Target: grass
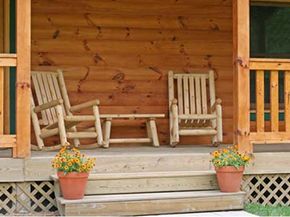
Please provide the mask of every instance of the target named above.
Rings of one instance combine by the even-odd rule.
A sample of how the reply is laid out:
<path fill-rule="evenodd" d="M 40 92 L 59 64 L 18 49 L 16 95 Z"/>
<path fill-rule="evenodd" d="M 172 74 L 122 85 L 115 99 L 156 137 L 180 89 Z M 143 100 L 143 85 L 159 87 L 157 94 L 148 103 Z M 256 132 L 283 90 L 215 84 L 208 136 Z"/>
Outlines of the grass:
<path fill-rule="evenodd" d="M 253 214 L 260 216 L 290 216 L 290 207 L 284 206 L 270 206 L 266 205 L 266 206 L 258 204 L 246 204 L 245 208 L 245 212 L 246 211 Z"/>

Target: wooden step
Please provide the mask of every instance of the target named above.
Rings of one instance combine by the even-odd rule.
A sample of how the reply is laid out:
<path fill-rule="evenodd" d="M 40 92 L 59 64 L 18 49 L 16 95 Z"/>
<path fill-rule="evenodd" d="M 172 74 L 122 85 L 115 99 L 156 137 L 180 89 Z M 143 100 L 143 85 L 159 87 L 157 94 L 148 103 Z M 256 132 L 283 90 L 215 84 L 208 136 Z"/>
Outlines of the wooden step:
<path fill-rule="evenodd" d="M 170 171 L 166 172 L 151 172 L 129 173 L 113 173 L 109 174 L 105 173 L 101 174 L 90 174 L 86 190 L 86 195 L 108 194 L 125 193 L 133 193 L 156 192 L 184 191 L 203 190 L 213 190 L 218 189 L 216 179 L 215 173 L 212 171 Z M 56 175 L 51 177 L 56 181 L 57 181 Z"/>
<path fill-rule="evenodd" d="M 243 209 L 244 198 L 245 192 L 231 193 L 222 193 L 218 191 L 188 191 L 184 192 L 149 193 L 135 194 L 126 194 L 104 195 L 86 196 L 80 200 L 66 200 L 60 197 L 56 198 L 60 208 L 61 215 L 70 215 L 74 216 L 83 215 L 95 215 L 100 216 L 104 215 L 123 216 L 159 214 L 183 213 L 187 213 L 205 211 L 234 210 Z"/>

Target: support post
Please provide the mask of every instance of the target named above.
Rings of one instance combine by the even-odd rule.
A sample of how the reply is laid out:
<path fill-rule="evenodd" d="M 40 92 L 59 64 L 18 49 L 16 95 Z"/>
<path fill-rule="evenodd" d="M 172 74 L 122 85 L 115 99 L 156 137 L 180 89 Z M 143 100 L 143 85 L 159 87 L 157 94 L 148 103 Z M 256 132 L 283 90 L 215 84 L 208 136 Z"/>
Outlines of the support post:
<path fill-rule="evenodd" d="M 16 156 L 20 158 L 25 158 L 30 156 L 30 95 L 30 89 L 31 57 L 31 0 L 16 0 L 16 33 L 17 65 L 16 88 L 16 128 L 17 150 Z"/>
<path fill-rule="evenodd" d="M 239 150 L 243 152 L 252 152 L 252 146 L 250 142 L 249 136 L 250 132 L 250 85 L 249 81 L 250 73 L 249 66 L 250 42 L 249 38 L 250 32 L 249 24 L 250 26 L 250 0 L 233 0 L 233 46 L 234 68 L 234 97 L 233 95 L 234 103 L 234 130 L 234 144 L 238 145 Z"/>

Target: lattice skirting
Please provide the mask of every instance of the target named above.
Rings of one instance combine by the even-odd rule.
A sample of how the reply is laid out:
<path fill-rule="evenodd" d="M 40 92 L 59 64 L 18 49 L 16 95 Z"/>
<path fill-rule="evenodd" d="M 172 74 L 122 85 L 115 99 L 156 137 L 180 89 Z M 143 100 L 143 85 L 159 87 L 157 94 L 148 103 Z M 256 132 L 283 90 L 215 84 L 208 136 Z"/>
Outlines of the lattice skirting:
<path fill-rule="evenodd" d="M 53 188 L 53 182 L 47 181 L 37 182 L 13 183 L 0 183 L 0 215 L 5 215 L 21 213 L 20 214 L 28 213 L 37 215 L 41 212 L 49 213 L 57 211 L 56 203 Z M 290 205 L 290 174 L 269 174 L 267 175 L 248 175 L 244 176 L 242 188 L 246 193 L 246 202 L 251 203 L 259 203 L 265 205 Z"/>
<path fill-rule="evenodd" d="M 42 182 L 36 182 L 14 183 L 0 183 L 0 215 L 6 215 L 19 213 L 21 214 L 28 213 L 53 212 L 57 211 L 55 198 L 53 190 L 53 182 L 46 181 Z"/>
<path fill-rule="evenodd" d="M 290 206 L 290 174 L 269 174 L 267 175 L 248 175 L 244 176 L 243 189 L 246 193 L 246 202 L 251 203 L 257 203 L 265 205 L 285 205 Z"/>

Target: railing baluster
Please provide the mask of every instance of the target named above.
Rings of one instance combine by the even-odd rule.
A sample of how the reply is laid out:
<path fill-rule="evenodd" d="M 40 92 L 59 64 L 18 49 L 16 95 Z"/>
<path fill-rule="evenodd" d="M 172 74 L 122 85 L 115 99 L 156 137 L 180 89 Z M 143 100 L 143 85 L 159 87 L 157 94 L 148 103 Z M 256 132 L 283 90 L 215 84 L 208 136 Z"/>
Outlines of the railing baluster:
<path fill-rule="evenodd" d="M 270 104 L 271 122 L 271 131 L 274 132 L 278 132 L 279 130 L 279 106 L 278 87 L 278 71 L 274 70 L 271 71 L 270 88 Z"/>
<path fill-rule="evenodd" d="M 257 70 L 256 73 L 256 118 L 257 128 L 257 132 L 264 132 L 264 71 L 262 70 Z"/>
<path fill-rule="evenodd" d="M 286 132 L 290 132 L 290 71 L 285 71 L 284 76 L 284 109 L 285 115 L 284 113 L 285 127 Z"/>

